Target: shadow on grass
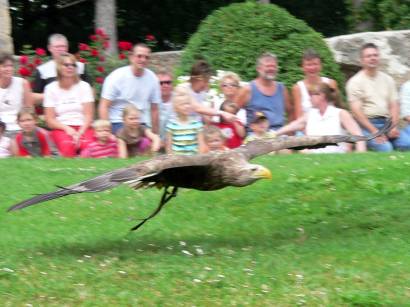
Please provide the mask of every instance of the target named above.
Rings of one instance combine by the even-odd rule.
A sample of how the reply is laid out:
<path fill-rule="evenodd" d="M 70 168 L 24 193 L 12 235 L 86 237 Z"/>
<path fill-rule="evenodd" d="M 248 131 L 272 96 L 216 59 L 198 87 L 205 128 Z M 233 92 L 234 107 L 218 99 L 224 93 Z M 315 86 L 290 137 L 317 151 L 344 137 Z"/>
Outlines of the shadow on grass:
<path fill-rule="evenodd" d="M 158 254 L 181 255 L 181 250 L 195 250 L 196 246 L 206 250 L 206 255 L 211 255 L 222 249 L 240 250 L 257 249 L 261 248 L 266 249 L 277 249 L 296 242 L 291 238 L 286 238 L 275 235 L 264 235 L 240 237 L 240 236 L 211 236 L 198 235 L 178 237 L 172 235 L 167 238 L 150 237 L 146 236 L 139 237 L 133 234 L 115 239 L 97 239 L 96 241 L 82 242 L 63 242 L 58 245 L 53 246 L 45 244 L 34 247 L 35 252 L 40 252 L 47 256 L 54 256 L 71 255 L 76 257 L 86 255 L 84 254 L 106 256 L 121 255 L 121 259 L 134 257 L 137 252 L 139 255 L 148 254 Z M 183 240 L 185 245 L 180 245 Z"/>

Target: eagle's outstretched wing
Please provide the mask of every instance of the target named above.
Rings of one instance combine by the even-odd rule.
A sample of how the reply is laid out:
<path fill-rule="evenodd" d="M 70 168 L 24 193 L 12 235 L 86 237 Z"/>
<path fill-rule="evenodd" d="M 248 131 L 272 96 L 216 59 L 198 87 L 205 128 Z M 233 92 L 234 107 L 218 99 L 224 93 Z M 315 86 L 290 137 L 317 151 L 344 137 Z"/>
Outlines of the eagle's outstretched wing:
<path fill-rule="evenodd" d="M 99 192 L 113 188 L 120 184 L 125 183 L 135 189 L 145 186 L 151 186 L 156 184 L 162 172 L 171 170 L 175 173 L 182 172 L 178 170 L 189 171 L 189 167 L 197 168 L 208 165 L 212 159 L 212 155 L 181 156 L 171 155 L 162 155 L 151 159 L 143 161 L 127 167 L 111 171 L 91 179 L 65 187 L 58 186 L 59 189 L 53 192 L 38 195 L 14 205 L 7 210 L 13 211 L 46 201 L 62 197 L 67 195 L 88 192 Z"/>
<path fill-rule="evenodd" d="M 346 135 L 336 135 L 314 136 L 286 136 L 269 139 L 254 140 L 236 150 L 242 153 L 250 160 L 258 156 L 266 154 L 275 151 L 285 149 L 291 149 L 296 150 L 322 148 L 331 145 L 336 145 L 339 143 L 355 143 L 361 141 L 367 141 L 387 133 L 393 126 L 390 119 L 378 132 L 368 136 Z"/>

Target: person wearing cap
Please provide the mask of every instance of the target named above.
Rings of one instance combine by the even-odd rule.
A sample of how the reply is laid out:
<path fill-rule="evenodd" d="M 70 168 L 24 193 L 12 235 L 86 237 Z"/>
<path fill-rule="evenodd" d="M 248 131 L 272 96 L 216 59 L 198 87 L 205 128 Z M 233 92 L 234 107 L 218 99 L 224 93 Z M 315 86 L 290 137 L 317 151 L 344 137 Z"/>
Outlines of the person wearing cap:
<path fill-rule="evenodd" d="M 251 141 L 258 139 L 275 138 L 277 134 L 273 131 L 269 129 L 269 121 L 267 117 L 263 112 L 258 111 L 254 114 L 252 122 L 250 123 L 250 127 L 251 131 L 245 139 L 244 142 L 245 144 Z"/>
<path fill-rule="evenodd" d="M 248 132 L 251 132 L 250 125 L 254 120 L 255 112 L 263 112 L 269 123 L 269 130 L 277 130 L 285 124 L 286 114 L 291 114 L 291 105 L 288 91 L 284 84 L 275 80 L 278 69 L 278 61 L 276 55 L 269 53 L 264 53 L 258 57 L 256 67 L 258 73 L 258 77 L 247 85 L 241 88 L 235 99 L 235 103 L 237 103 L 240 108 L 245 108 L 247 114 Z"/>

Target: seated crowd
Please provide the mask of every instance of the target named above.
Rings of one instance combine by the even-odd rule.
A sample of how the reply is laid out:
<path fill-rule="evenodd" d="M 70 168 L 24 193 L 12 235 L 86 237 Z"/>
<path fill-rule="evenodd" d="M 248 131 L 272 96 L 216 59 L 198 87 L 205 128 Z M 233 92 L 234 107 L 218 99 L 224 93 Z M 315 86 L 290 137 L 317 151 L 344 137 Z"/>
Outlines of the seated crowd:
<path fill-rule="evenodd" d="M 129 55 L 130 65 L 114 70 L 105 80 L 97 110 L 95 106 L 94 91 L 89 82 L 84 65 L 79 63 L 73 55 L 67 53 L 68 45 L 67 39 L 61 34 L 50 35 L 48 48 L 53 57 L 50 61 L 38 67 L 36 79 L 36 85 L 33 93 L 30 84 L 24 79 L 14 76 L 14 60 L 12 55 L 0 54 L 0 157 L 17 156 L 28 157 L 51 156 L 97 158 L 125 158 L 158 153 L 191 154 L 229 150 L 256 139 L 281 137 L 281 135 L 329 135 L 349 133 L 358 135 L 375 133 L 390 117 L 397 126 L 386 135 L 366 143 L 360 142 L 352 146 L 341 144 L 317 150 L 304 151 L 310 153 L 342 153 L 352 151 L 364 152 L 368 148 L 377 151 L 410 150 L 410 90 L 409 82 L 404 84 L 399 96 L 392 78 L 378 69 L 379 59 L 379 49 L 373 44 L 365 44 L 360 51 L 361 70 L 348 81 L 346 89 L 348 100 L 352 113 L 344 109 L 336 80 L 321 76 L 321 58 L 315 51 L 310 49 L 305 51 L 300 65 L 305 78 L 297 82 L 290 93 L 284 84 L 276 80 L 278 60 L 274 54 L 264 52 L 256 61 L 257 78 L 242 87 L 239 75 L 228 71 L 220 80 L 220 91 L 224 98 L 220 101 L 211 101 L 207 95 L 212 71 L 207 62 L 200 60 L 193 64 L 188 82 L 173 87 L 174 80 L 171 73 L 162 70 L 156 74 L 147 68 L 151 53 L 150 48 L 143 44 L 136 44 Z M 43 109 L 44 114 L 44 128 L 39 127 L 35 107 Z"/>

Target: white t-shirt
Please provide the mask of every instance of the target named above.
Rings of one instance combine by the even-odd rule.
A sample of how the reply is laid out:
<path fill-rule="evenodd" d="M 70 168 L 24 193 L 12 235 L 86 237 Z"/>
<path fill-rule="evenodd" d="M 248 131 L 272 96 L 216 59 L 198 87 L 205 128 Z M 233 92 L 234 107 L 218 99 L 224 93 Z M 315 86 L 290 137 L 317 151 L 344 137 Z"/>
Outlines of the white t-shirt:
<path fill-rule="evenodd" d="M 87 103 L 93 103 L 94 99 L 92 89 L 90 85 L 84 81 L 80 81 L 67 90 L 60 87 L 57 80 L 45 86 L 43 107 L 51 107 L 55 108 L 56 118 L 59 122 L 65 125 L 76 126 L 80 126 L 84 124 L 84 120 L 83 105 Z"/>
<path fill-rule="evenodd" d="M 17 123 L 17 114 L 23 106 L 23 94 L 24 92 L 23 79 L 19 77 L 12 77 L 11 84 L 6 88 L 0 88 L 0 119 L 6 123 L 6 131 L 16 131 L 21 130 Z"/>
<path fill-rule="evenodd" d="M 150 69 L 144 69 L 142 76 L 135 76 L 132 71 L 131 66 L 125 66 L 117 69 L 108 75 L 104 82 L 101 97 L 110 100 L 112 103 L 109 109 L 109 118 L 112 123 L 120 123 L 123 121 L 122 116 L 123 110 L 126 105 L 130 103 L 134 104 L 140 111 L 142 115 L 142 121 L 149 126 L 151 126 L 151 103 L 157 104 L 161 102 L 161 97 L 159 81 L 155 74 Z"/>
<path fill-rule="evenodd" d="M 340 113 L 341 109 L 329 105 L 322 116 L 317 108 L 312 108 L 308 111 L 307 116 L 306 131 L 306 135 L 310 136 L 333 135 L 342 135 L 346 134 L 342 126 L 340 118 Z M 346 147 L 340 144 L 336 146 L 327 146 L 323 148 L 312 149 L 307 152 L 311 153 L 342 153 L 346 152 Z"/>

